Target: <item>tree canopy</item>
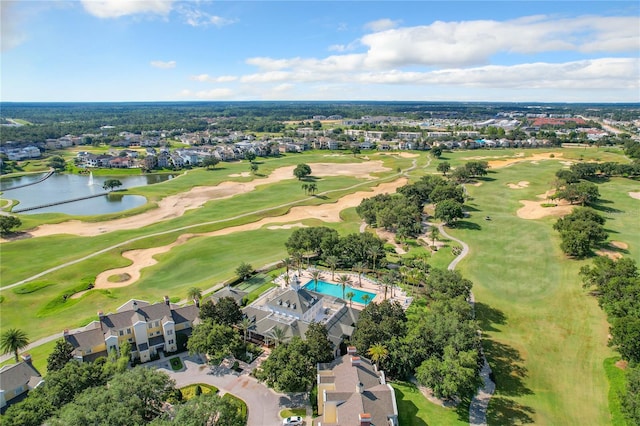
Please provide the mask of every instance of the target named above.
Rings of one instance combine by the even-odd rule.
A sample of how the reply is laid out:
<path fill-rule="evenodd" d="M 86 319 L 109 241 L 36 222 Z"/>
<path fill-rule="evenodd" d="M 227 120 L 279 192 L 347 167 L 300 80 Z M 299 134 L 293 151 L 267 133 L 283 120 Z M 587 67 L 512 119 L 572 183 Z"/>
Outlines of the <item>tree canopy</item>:
<path fill-rule="evenodd" d="M 311 175 L 312 171 L 309 165 L 302 163 L 303 164 L 298 164 L 295 168 L 293 172 L 294 176 L 300 180 L 301 180 L 306 177 Z"/>

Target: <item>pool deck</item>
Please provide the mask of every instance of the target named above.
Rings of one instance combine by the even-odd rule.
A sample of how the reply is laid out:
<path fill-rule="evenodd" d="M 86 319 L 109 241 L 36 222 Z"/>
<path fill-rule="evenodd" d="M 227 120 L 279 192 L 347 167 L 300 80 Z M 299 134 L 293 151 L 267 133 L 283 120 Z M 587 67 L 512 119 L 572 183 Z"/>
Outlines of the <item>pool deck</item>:
<path fill-rule="evenodd" d="M 359 278 L 357 273 L 342 271 L 336 271 L 334 275 L 336 277 L 343 275 L 347 275 L 350 279 L 349 285 L 357 289 L 373 293 L 376 295 L 371 302 L 379 303 L 384 300 L 384 288 L 379 285 L 376 281 L 368 277 L 364 274 Z M 388 290 L 387 299 L 398 302 L 405 310 L 411 303 L 413 299 L 398 287 L 394 287 Z M 295 275 L 299 275 L 299 281 L 305 285 L 308 281 L 313 280 L 312 273 L 315 269 L 301 269 L 299 274 L 297 269 L 292 269 L 288 272 L 291 278 Z M 332 278 L 332 271 L 318 270 L 320 273 L 319 280 L 329 283 L 339 285 L 339 282 Z M 274 282 L 284 288 L 286 285 L 284 277 L 285 272 L 274 280 Z M 357 302 L 353 302 L 353 308 L 363 309 L 365 305 Z"/>

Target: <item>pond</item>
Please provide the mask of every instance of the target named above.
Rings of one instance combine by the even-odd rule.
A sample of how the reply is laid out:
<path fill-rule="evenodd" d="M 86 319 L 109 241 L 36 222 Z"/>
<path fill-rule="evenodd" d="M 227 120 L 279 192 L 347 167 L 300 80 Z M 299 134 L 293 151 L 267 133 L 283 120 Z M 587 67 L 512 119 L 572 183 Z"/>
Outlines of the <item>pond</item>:
<path fill-rule="evenodd" d="M 14 189 L 10 189 L 39 181 L 46 174 L 35 174 L 4 179 L 0 180 L 0 188 L 3 192 L 1 198 L 15 200 L 20 203 L 13 209 L 22 209 L 104 193 L 105 191 L 102 187 L 105 180 L 115 178 L 124 184 L 119 189 L 138 187 L 166 181 L 174 177 L 173 175 L 147 175 L 110 177 L 106 176 L 93 177 L 93 175 L 55 174 L 41 182 Z M 116 192 L 108 195 L 35 209 L 23 212 L 22 214 L 61 213 L 72 215 L 96 215 L 123 211 L 146 204 L 146 198 L 142 196 L 120 194 Z"/>

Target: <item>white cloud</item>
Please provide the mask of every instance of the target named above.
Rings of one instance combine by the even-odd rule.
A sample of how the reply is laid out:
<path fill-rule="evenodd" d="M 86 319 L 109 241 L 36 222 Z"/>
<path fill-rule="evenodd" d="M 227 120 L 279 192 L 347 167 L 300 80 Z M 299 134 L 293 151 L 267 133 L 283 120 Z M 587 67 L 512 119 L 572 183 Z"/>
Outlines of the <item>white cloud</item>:
<path fill-rule="evenodd" d="M 236 22 L 235 20 L 224 18 L 220 16 L 213 15 L 190 6 L 183 5 L 177 9 L 187 24 L 194 27 L 208 26 L 212 25 L 219 28 L 223 26 L 232 24 Z"/>
<path fill-rule="evenodd" d="M 173 61 L 151 61 L 150 64 L 153 67 L 163 69 L 168 69 L 175 68 L 176 66 L 176 61 L 171 60 Z"/>
<path fill-rule="evenodd" d="M 617 52 L 637 51 L 639 37 L 640 17 L 606 17 L 588 16 L 569 19 L 553 19 L 543 16 L 533 16 L 503 22 L 490 20 L 484 20 L 453 22 L 435 22 L 429 25 L 394 29 L 368 34 L 361 38 L 361 43 L 368 47 L 366 62 L 367 68 L 378 69 L 416 65 L 441 67 L 481 65 L 489 63 L 492 56 L 501 53 L 533 54 L 553 51 L 601 52 L 613 49 Z"/>
<path fill-rule="evenodd" d="M 365 24 L 365 29 L 370 30 L 376 32 L 383 31 L 398 27 L 402 21 L 398 20 L 384 19 L 373 21 Z"/>
<path fill-rule="evenodd" d="M 224 83 L 236 81 L 239 77 L 230 75 L 224 76 L 211 76 L 207 74 L 202 74 L 196 75 L 190 77 L 191 80 L 203 82 Z"/>
<path fill-rule="evenodd" d="M 81 0 L 82 5 L 87 12 L 99 18 L 116 18 L 128 15 L 143 14 L 153 14 L 167 16 L 171 10 L 174 0 Z"/>
<path fill-rule="evenodd" d="M 28 38 L 22 27 L 23 17 L 19 10 L 17 10 L 18 2 L 6 2 L 2 1 L 1 8 L 0 19 L 1 25 L 0 30 L 1 40 L 0 40 L 2 52 L 12 49 L 23 43 Z"/>
<path fill-rule="evenodd" d="M 602 58 L 600 59 L 576 61 L 561 63 L 533 63 L 504 66 L 493 65 L 471 68 L 438 70 L 429 72 L 404 72 L 395 70 L 380 72 L 361 73 L 353 76 L 356 82 L 370 84 L 425 85 L 448 85 L 502 89 L 508 88 L 513 89 L 621 89 L 636 90 L 640 89 L 640 81 L 638 74 L 640 67 L 640 58 Z"/>

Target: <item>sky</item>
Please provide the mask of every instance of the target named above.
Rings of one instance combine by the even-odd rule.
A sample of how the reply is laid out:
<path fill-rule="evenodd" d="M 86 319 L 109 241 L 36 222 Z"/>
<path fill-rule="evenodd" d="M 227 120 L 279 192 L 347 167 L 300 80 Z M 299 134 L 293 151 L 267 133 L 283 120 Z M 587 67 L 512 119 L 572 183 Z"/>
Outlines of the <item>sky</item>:
<path fill-rule="evenodd" d="M 640 102 L 640 1 L 612 1 L 293 1 L 53 0 L 1 0 L 0 100 L 19 102 L 339 100 L 406 101 L 569 102 Z"/>

